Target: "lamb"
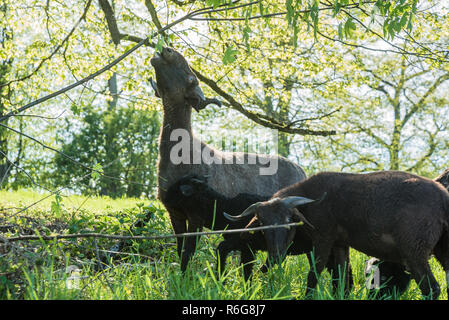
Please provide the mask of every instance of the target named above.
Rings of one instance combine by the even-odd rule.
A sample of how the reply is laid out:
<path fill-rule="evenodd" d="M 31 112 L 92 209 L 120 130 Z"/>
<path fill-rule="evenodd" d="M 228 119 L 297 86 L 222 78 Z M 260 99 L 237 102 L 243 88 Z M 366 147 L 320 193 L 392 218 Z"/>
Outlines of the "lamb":
<path fill-rule="evenodd" d="M 317 275 L 322 272 L 329 257 L 330 249 L 336 244 L 343 246 L 350 246 L 366 254 L 387 261 L 404 265 L 418 284 L 423 296 L 436 299 L 440 293 L 440 288 L 427 262 L 432 252 L 445 270 L 447 283 L 449 280 L 449 238 L 448 234 L 449 212 L 449 193 L 441 184 L 426 178 L 400 171 L 385 171 L 365 174 L 338 173 L 328 172 L 316 174 L 306 180 L 280 190 L 268 201 L 255 203 L 234 219 L 240 219 L 249 216 L 263 225 L 281 224 L 295 216 L 293 208 L 300 209 L 303 215 L 315 228 L 304 225 L 305 230 L 311 238 L 315 251 Z M 288 230 L 272 229 L 264 233 L 270 257 L 274 257 L 285 251 L 295 229 Z M 317 279 L 315 272 L 311 271 L 308 276 L 306 294 L 316 287 Z M 320 201 L 313 200 L 324 196 L 324 200 Z"/>
<path fill-rule="evenodd" d="M 172 48 L 164 47 L 161 52 L 156 54 L 150 61 L 155 71 L 156 81 L 149 80 L 157 96 L 162 99 L 163 109 L 163 118 L 159 142 L 158 177 L 158 197 L 167 209 L 175 233 L 194 232 L 202 226 L 193 221 L 187 225 L 188 218 L 184 213 L 169 206 L 166 202 L 166 193 L 168 188 L 182 177 L 188 174 L 195 174 L 209 176 L 213 188 L 227 197 L 232 197 L 240 193 L 247 193 L 265 195 L 270 195 L 278 190 L 295 182 L 305 179 L 306 175 L 301 167 L 282 157 L 269 155 L 260 155 L 237 152 L 232 153 L 219 151 L 204 143 L 194 136 L 191 126 L 192 107 L 198 112 L 209 104 L 213 103 L 220 105 L 218 100 L 205 98 L 197 79 L 183 56 Z M 181 270 L 185 271 L 190 257 L 194 249 L 195 239 L 191 238 L 177 238 L 177 244 L 178 254 L 181 259 Z M 180 155 L 176 152 L 181 144 L 185 147 L 179 150 L 183 153 L 175 162 L 173 157 Z M 274 173 L 267 174 L 271 165 L 278 166 Z M 201 155 L 207 155 L 211 159 L 211 163 L 202 160 Z M 254 164 L 250 164 L 248 160 L 250 156 L 259 160 Z"/>
<path fill-rule="evenodd" d="M 192 175 L 188 175 L 175 182 L 168 190 L 166 196 L 166 204 L 182 212 L 189 218 L 189 224 L 191 220 L 199 220 L 196 224 L 212 229 L 237 229 L 244 228 L 249 222 L 250 218 L 244 218 L 236 222 L 231 222 L 224 218 L 223 212 L 234 214 L 240 213 L 250 205 L 257 202 L 269 200 L 270 196 L 261 196 L 243 193 L 239 194 L 233 198 L 229 198 L 219 193 L 207 184 L 207 180 L 204 176 Z M 219 259 L 216 266 L 224 270 L 227 255 L 233 250 L 237 250 L 241 252 L 241 262 L 244 266 L 244 279 L 248 280 L 251 275 L 254 259 L 253 255 L 257 250 L 266 251 L 267 249 L 263 236 L 261 232 L 256 232 L 252 234 L 246 233 L 241 235 L 236 233 L 230 234 L 222 234 L 225 240 L 220 243 L 217 249 Z M 297 229 L 293 243 L 288 250 L 288 254 L 296 255 L 304 253 L 308 253 L 309 263 L 311 258 L 309 253 L 312 249 L 312 242 L 303 234 L 301 225 Z M 332 255 L 343 254 L 343 260 L 347 262 L 348 271 L 346 280 L 346 288 L 352 287 L 352 275 L 349 262 L 349 251 L 343 252 L 334 250 Z M 338 276 L 338 268 L 331 259 L 328 264 L 329 270 Z M 266 272 L 266 265 L 264 265 L 261 270 Z M 334 287 L 338 284 L 335 282 Z"/>

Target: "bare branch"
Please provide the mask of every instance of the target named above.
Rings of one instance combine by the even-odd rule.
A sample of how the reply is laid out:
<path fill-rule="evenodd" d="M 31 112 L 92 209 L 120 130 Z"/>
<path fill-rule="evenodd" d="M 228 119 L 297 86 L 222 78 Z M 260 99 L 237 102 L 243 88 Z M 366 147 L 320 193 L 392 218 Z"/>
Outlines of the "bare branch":
<path fill-rule="evenodd" d="M 413 103 L 413 107 L 407 113 L 402 121 L 402 125 L 400 126 L 404 127 L 405 125 L 410 119 L 424 104 L 427 98 L 444 82 L 449 79 L 449 73 L 445 73 L 435 80 L 435 81 L 427 90 L 421 97 L 417 103 Z"/>
<path fill-rule="evenodd" d="M 268 118 L 264 115 L 262 118 L 259 114 L 247 110 L 229 94 L 219 87 L 216 82 L 208 78 L 193 68 L 191 68 L 192 70 L 201 81 L 205 83 L 213 90 L 222 97 L 236 110 L 255 122 L 269 128 L 275 129 L 283 132 L 295 134 L 306 135 L 310 135 L 327 136 L 336 134 L 336 130 L 315 130 L 300 128 L 291 128 L 286 124 L 277 122 L 275 119 L 265 120 Z"/>
<path fill-rule="evenodd" d="M 117 24 L 113 9 L 110 4 L 108 0 L 99 0 L 99 3 L 102 10 L 104 12 L 108 27 L 109 30 L 114 44 L 117 45 L 120 43 L 120 39 L 121 39 L 119 30 Z"/>
<path fill-rule="evenodd" d="M 162 26 L 156 12 L 156 10 L 151 0 L 145 0 L 145 5 L 147 8 L 151 16 L 153 22 L 156 26 L 157 30 L 161 30 L 162 28 Z M 163 35 L 165 34 L 163 33 L 162 33 Z"/>

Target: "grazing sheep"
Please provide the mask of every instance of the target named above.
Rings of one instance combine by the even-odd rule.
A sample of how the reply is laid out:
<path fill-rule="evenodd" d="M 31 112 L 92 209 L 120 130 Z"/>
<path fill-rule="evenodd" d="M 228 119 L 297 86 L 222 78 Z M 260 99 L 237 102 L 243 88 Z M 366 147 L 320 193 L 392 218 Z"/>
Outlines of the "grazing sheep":
<path fill-rule="evenodd" d="M 251 155 L 252 159 L 257 158 L 256 164 L 250 164 L 248 160 L 251 154 L 241 152 L 223 152 L 215 149 L 196 138 L 192 132 L 191 123 L 192 108 L 199 111 L 211 103 L 220 104 L 217 99 L 206 99 L 199 85 L 197 78 L 182 55 L 174 49 L 165 47 L 151 59 L 151 63 L 155 70 L 156 82 L 150 80 L 157 96 L 162 99 L 163 109 L 163 118 L 159 142 L 158 177 L 158 196 L 168 211 L 173 228 L 175 233 L 194 232 L 201 227 L 194 222 L 186 225 L 188 218 L 185 214 L 166 205 L 165 196 L 167 189 L 180 178 L 188 174 L 196 174 L 209 176 L 213 188 L 224 195 L 230 197 L 243 193 L 270 195 L 278 190 L 295 182 L 303 180 L 306 176 L 302 168 L 285 158 L 271 155 Z M 177 244 L 178 254 L 181 258 L 181 270 L 185 271 L 190 257 L 194 249 L 195 239 L 191 238 L 177 238 Z M 177 149 L 182 141 L 184 147 L 181 162 L 173 161 L 172 151 Z M 274 174 L 260 174 L 272 165 L 278 167 Z M 212 163 L 203 161 L 201 155 L 207 155 L 212 159 Z"/>
<path fill-rule="evenodd" d="M 440 288 L 431 271 L 428 260 L 432 252 L 442 265 L 449 281 L 449 239 L 448 232 L 449 210 L 449 193 L 442 185 L 432 180 L 408 173 L 397 171 L 386 171 L 366 174 L 334 173 L 330 172 L 317 174 L 303 181 L 278 191 L 269 201 L 253 204 L 236 218 L 251 217 L 263 225 L 281 224 L 295 216 L 293 208 L 300 209 L 303 215 L 315 228 L 303 225 L 312 240 L 315 251 L 317 274 L 321 273 L 328 259 L 331 248 L 336 244 L 352 247 L 366 254 L 384 260 L 404 265 L 418 284 L 423 296 L 437 298 L 440 293 Z M 285 251 L 295 229 L 289 230 L 272 229 L 265 232 L 269 255 L 273 257 Z M 316 287 L 317 279 L 315 272 L 308 272 L 307 292 Z M 318 202 L 314 200 L 325 195 L 324 200 Z"/>
<path fill-rule="evenodd" d="M 165 203 L 171 208 L 178 210 L 187 216 L 190 221 L 197 220 L 197 224 L 212 229 L 222 230 L 223 229 L 237 229 L 244 228 L 250 221 L 250 217 L 245 218 L 235 222 L 225 220 L 223 213 L 237 214 L 243 211 L 250 205 L 257 202 L 268 200 L 270 196 L 261 196 L 242 193 L 232 198 L 226 197 L 220 194 L 208 185 L 206 177 L 195 175 L 187 175 L 179 180 L 170 187 L 167 192 L 165 198 Z M 256 232 L 252 234 L 246 233 L 242 234 L 222 234 L 225 240 L 220 243 L 217 249 L 219 260 L 216 265 L 224 271 L 227 255 L 232 251 L 237 250 L 241 252 L 241 262 L 244 266 L 244 279 L 248 280 L 252 272 L 253 263 L 254 259 L 253 255 L 257 250 L 266 251 L 267 249 L 265 241 L 261 232 Z M 310 256 L 309 254 L 312 249 L 312 242 L 301 230 L 302 227 L 298 227 L 292 244 L 288 249 L 287 254 L 295 255 L 307 253 L 310 262 Z M 341 251 L 333 250 L 332 255 L 342 254 L 344 255 L 342 259 L 347 262 L 347 266 L 349 269 L 347 273 L 346 288 L 352 287 L 352 276 L 349 261 L 349 251 Z M 332 257 L 328 264 L 329 270 L 338 276 L 338 269 Z M 266 271 L 266 266 L 264 265 L 261 271 Z"/>

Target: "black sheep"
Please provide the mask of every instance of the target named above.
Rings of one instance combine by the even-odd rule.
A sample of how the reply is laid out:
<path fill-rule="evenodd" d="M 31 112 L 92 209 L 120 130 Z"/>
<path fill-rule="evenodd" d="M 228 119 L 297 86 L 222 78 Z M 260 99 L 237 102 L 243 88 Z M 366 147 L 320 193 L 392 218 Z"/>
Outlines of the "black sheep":
<path fill-rule="evenodd" d="M 385 171 L 365 174 L 335 173 L 330 172 L 317 174 L 304 181 L 283 189 L 274 194 L 270 200 L 253 204 L 235 219 L 253 217 L 253 221 L 263 225 L 279 224 L 295 216 L 294 208 L 301 211 L 304 216 L 315 228 L 304 225 L 305 230 L 311 236 L 316 256 L 316 272 L 309 272 L 307 288 L 308 292 L 317 285 L 317 274 L 321 273 L 329 257 L 331 248 L 336 244 L 353 247 L 360 251 L 383 260 L 404 265 L 418 284 L 423 295 L 437 298 L 440 293 L 440 288 L 427 262 L 432 252 L 442 265 L 449 281 L 449 238 L 448 234 L 449 214 L 449 193 L 441 184 L 426 178 L 400 171 Z M 272 229 L 264 232 L 270 256 L 276 256 L 285 251 L 295 230 Z M 317 203 L 313 199 L 321 198 L 325 195 L 325 199 Z"/>
<path fill-rule="evenodd" d="M 379 292 L 380 296 L 390 295 L 394 292 L 401 294 L 408 288 L 411 278 L 410 273 L 406 271 L 406 267 L 400 264 L 395 263 L 387 261 L 381 261 L 377 258 L 373 258 L 367 261 L 365 269 L 367 270 L 373 266 L 377 267 L 379 275 L 379 285 L 380 289 Z M 445 189 L 449 189 L 449 169 L 447 169 L 433 180 L 441 184 Z"/>
<path fill-rule="evenodd" d="M 243 193 L 231 198 L 223 196 L 210 187 L 204 177 L 196 175 L 187 175 L 176 182 L 168 189 L 165 200 L 166 205 L 184 213 L 189 221 L 194 220 L 197 225 L 211 229 L 236 229 L 243 228 L 250 222 L 250 218 L 242 219 L 237 222 L 231 222 L 223 217 L 223 213 L 237 214 L 241 212 L 251 204 L 269 199 L 269 196 L 261 196 Z M 226 258 L 230 251 L 237 250 L 241 252 L 241 262 L 244 266 L 244 275 L 245 281 L 251 276 L 254 259 L 253 255 L 257 250 L 267 251 L 266 242 L 261 232 L 236 234 L 222 234 L 225 240 L 220 243 L 217 249 L 219 258 L 218 267 L 224 270 Z M 288 249 L 287 253 L 294 255 L 307 253 L 310 262 L 312 247 L 312 241 L 302 231 L 302 226 L 298 226 L 293 243 Z M 329 270 L 338 276 L 338 267 L 335 262 L 339 259 L 346 262 L 348 270 L 345 282 L 346 288 L 352 287 L 352 275 L 349 263 L 349 249 L 334 248 L 332 252 L 332 257 L 328 264 Z M 261 271 L 267 270 L 265 264 Z M 334 286 L 338 283 L 334 282 Z"/>

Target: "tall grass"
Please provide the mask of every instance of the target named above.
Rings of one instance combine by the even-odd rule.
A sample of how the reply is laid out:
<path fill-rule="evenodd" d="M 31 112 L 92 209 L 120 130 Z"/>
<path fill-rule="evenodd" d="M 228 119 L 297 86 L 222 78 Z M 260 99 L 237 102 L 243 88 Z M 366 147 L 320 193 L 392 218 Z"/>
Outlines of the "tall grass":
<path fill-rule="evenodd" d="M 422 299 L 415 281 L 402 296 L 381 297 L 366 290 L 364 272 L 366 255 L 351 249 L 350 256 L 354 279 L 354 286 L 349 292 L 345 291 L 342 280 L 336 292 L 332 290 L 331 277 L 325 270 L 320 277 L 317 288 L 306 298 L 305 293 L 309 265 L 306 256 L 288 256 L 282 264 L 272 267 L 266 274 L 259 271 L 266 258 L 266 253 L 258 252 L 252 281 L 245 282 L 238 254 L 228 257 L 227 266 L 219 279 L 216 273 L 216 257 L 215 248 L 223 237 L 215 235 L 201 238 L 195 254 L 185 274 L 181 274 L 174 240 L 164 241 L 129 241 L 122 250 L 123 254 L 118 257 L 109 257 L 100 250 L 109 248 L 116 242 L 102 239 L 83 239 L 47 242 L 39 241 L 15 243 L 13 247 L 0 247 L 0 298 L 40 300 L 55 299 L 196 299 L 306 299 L 332 300 L 339 299 L 361 300 L 372 299 Z M 134 229 L 134 234 L 167 234 L 172 232 L 167 214 L 158 202 L 138 199 L 127 199 L 89 198 L 75 196 L 62 199 L 61 210 L 56 217 L 51 205 L 54 198 L 12 218 L 8 211 L 0 211 L 0 224 L 13 226 L 2 231 L 1 235 L 6 237 L 23 233 L 81 232 L 90 231 L 114 234 L 129 234 L 132 225 L 140 218 L 149 217 L 149 221 L 142 226 Z M 0 208 L 20 207 L 37 200 L 38 194 L 22 191 L 13 193 L 1 191 L 0 196 Z M 441 299 L 447 299 L 445 273 L 433 257 L 429 263 L 442 289 Z"/>

